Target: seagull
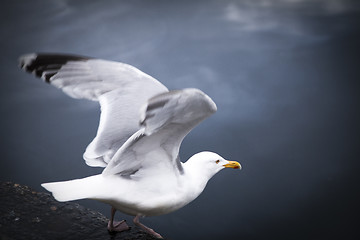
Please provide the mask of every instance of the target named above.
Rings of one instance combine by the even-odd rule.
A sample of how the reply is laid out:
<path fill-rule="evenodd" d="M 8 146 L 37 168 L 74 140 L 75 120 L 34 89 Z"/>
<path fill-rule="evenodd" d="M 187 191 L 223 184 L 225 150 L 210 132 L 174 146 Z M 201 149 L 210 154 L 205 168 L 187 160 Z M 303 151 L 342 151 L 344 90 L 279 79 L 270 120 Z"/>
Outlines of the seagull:
<path fill-rule="evenodd" d="M 191 88 L 170 91 L 161 83 L 149 75 L 130 65 L 123 63 L 81 56 L 64 54 L 41 54 L 33 53 L 24 55 L 19 58 L 20 67 L 25 71 L 33 73 L 48 83 L 60 89 L 72 98 L 85 99 L 99 102 L 101 109 L 100 120 L 96 136 L 87 147 L 83 155 L 86 164 L 92 167 L 100 167 L 104 168 L 101 174 L 73 180 L 59 182 L 43 183 L 42 187 L 51 192 L 55 199 L 61 202 L 82 199 L 93 199 L 111 205 L 111 217 L 107 227 L 110 232 L 120 232 L 130 229 L 125 221 L 114 221 L 114 217 L 117 210 L 126 214 L 134 216 L 133 223 L 156 238 L 163 238 L 160 234 L 139 222 L 141 217 L 163 215 L 179 209 L 197 198 L 203 191 L 207 183 L 216 173 L 225 168 L 241 169 L 239 162 L 226 160 L 216 153 L 205 151 L 195 154 L 185 162 L 180 161 L 179 154 L 180 146 L 185 136 L 197 125 L 212 114 L 216 112 L 217 108 L 213 100 L 199 89 Z"/>

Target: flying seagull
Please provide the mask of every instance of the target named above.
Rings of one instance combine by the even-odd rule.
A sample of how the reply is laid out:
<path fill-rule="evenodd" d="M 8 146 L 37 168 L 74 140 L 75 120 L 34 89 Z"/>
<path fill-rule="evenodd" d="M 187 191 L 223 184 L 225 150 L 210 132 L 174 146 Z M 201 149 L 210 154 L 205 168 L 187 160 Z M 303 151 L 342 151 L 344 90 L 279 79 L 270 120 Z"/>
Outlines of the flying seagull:
<path fill-rule="evenodd" d="M 52 193 L 55 199 L 61 202 L 82 199 L 94 199 L 111 205 L 111 216 L 108 226 L 108 231 L 122 231 L 130 229 L 124 220 L 119 222 L 113 221 L 116 210 L 134 216 L 133 223 L 158 238 L 163 238 L 160 234 L 140 223 L 140 217 L 160 215 L 172 212 L 186 205 L 199 196 L 204 189 L 209 179 L 219 171 L 225 168 L 241 169 L 241 165 L 235 161 L 229 161 L 212 152 L 201 152 L 194 155 L 184 163 L 179 160 L 179 148 L 184 138 L 195 126 L 215 112 L 217 108 L 211 98 L 198 89 L 190 88 L 186 89 L 169 91 L 163 84 L 133 66 L 123 63 L 73 55 L 55 54 L 34 54 L 22 55 L 19 59 L 21 68 L 40 77 L 46 82 L 62 90 L 71 97 L 99 101 L 101 108 L 101 114 L 97 135 L 87 147 L 83 157 L 88 166 L 105 168 L 101 174 L 79 179 L 61 182 L 43 183 L 43 187 Z"/>

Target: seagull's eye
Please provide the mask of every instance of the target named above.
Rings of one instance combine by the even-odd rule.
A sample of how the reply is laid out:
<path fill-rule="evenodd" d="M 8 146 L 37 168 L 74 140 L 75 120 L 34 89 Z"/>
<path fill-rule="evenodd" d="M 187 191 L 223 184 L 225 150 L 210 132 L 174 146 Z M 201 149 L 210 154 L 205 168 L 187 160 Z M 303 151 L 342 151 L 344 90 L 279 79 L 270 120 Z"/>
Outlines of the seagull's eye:
<path fill-rule="evenodd" d="M 216 162 L 217 165 L 220 161 L 221 160 L 219 160 L 214 161 Z"/>

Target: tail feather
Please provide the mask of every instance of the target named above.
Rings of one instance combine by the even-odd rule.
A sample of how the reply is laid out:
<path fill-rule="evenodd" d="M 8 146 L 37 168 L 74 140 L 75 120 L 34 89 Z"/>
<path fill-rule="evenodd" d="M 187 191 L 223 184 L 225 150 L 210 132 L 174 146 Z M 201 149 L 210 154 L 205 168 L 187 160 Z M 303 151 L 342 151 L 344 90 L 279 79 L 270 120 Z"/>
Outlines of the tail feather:
<path fill-rule="evenodd" d="M 42 187 L 51 192 L 56 200 L 62 202 L 75 200 L 89 198 L 95 198 L 98 193 L 99 188 L 101 185 L 101 175 L 94 175 L 96 176 L 85 177 L 87 178 L 78 179 L 67 181 L 58 182 L 46 183 L 41 184 Z"/>

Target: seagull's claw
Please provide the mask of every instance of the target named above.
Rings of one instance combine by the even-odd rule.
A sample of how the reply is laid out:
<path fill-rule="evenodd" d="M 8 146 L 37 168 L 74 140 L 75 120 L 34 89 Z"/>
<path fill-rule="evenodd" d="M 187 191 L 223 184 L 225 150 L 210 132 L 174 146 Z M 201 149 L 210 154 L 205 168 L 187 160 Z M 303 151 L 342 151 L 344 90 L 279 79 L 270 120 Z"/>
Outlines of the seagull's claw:
<path fill-rule="evenodd" d="M 107 227 L 108 229 L 108 231 L 113 232 L 120 232 L 125 231 L 130 229 L 131 228 L 127 225 L 125 220 L 124 220 L 117 222 L 118 221 L 114 221 L 112 225 L 110 220 Z"/>
<path fill-rule="evenodd" d="M 139 222 L 140 215 L 137 215 L 133 220 L 134 224 L 141 228 L 146 232 L 150 234 L 156 238 L 159 239 L 163 239 L 163 238 L 160 234 L 156 232 L 152 229 L 146 226 Z"/>
<path fill-rule="evenodd" d="M 151 228 L 147 228 L 146 225 L 144 229 L 142 226 L 140 226 L 143 230 L 153 236 L 158 239 L 163 239 L 163 238 L 160 234 L 156 232 L 152 229 Z"/>

